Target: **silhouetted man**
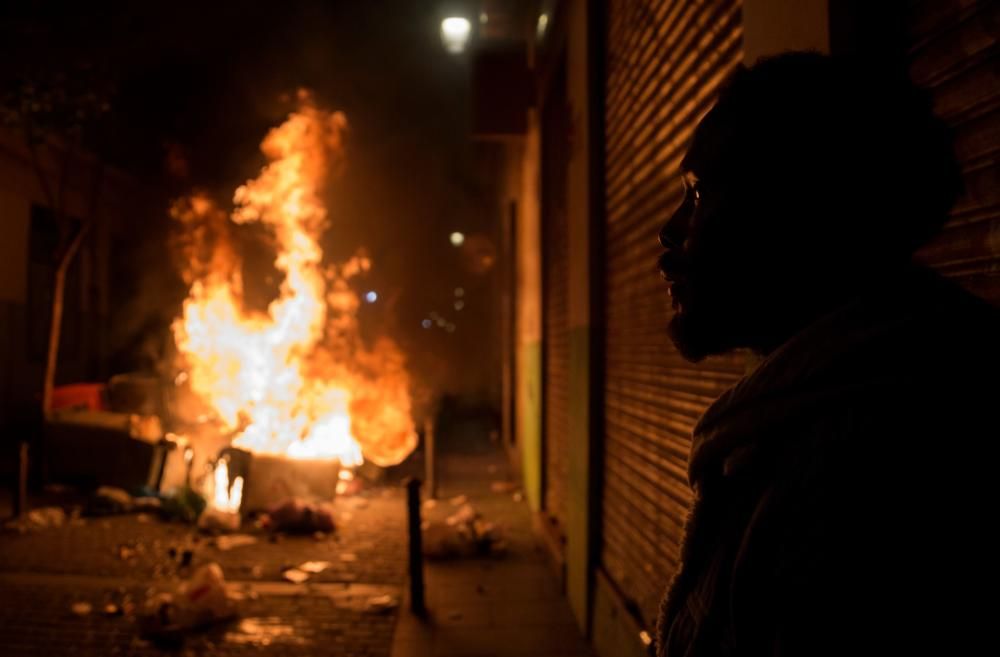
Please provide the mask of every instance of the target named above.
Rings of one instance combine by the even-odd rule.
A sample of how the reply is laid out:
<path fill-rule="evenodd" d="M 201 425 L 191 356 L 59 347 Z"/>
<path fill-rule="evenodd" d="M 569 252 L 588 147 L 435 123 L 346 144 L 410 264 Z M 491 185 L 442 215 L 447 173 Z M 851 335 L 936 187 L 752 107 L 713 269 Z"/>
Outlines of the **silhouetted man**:
<path fill-rule="evenodd" d="M 998 621 L 995 610 L 995 459 L 1000 403 L 1000 322 L 995 309 L 911 261 L 912 254 L 939 231 L 960 192 L 961 180 L 947 130 L 932 114 L 927 99 L 904 80 L 879 76 L 847 62 L 815 54 L 789 53 L 737 72 L 699 126 L 683 164 L 685 199 L 660 233 L 665 252 L 660 263 L 674 302 L 670 337 L 690 361 L 736 349 L 749 349 L 763 357 L 757 368 L 707 410 L 695 430 L 688 474 L 696 495 L 682 551 L 682 564 L 661 607 L 658 653 L 669 657 L 729 655 L 967 655 L 996 650 L 996 637 L 979 646 Z"/>

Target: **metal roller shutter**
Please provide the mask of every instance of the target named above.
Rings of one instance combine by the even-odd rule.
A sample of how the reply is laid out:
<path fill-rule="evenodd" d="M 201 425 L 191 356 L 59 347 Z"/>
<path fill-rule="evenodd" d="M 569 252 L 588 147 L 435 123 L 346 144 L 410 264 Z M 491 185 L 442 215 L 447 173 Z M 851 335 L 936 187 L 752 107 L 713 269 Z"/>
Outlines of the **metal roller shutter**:
<path fill-rule="evenodd" d="M 952 126 L 955 134 L 955 148 L 964 173 L 966 189 L 943 233 L 920 254 L 922 259 L 975 293 L 995 303 L 1000 303 L 1000 55 L 1000 4 L 994 1 L 936 0 L 908 4 L 907 29 L 910 71 L 914 81 L 932 92 L 936 112 Z"/>
<path fill-rule="evenodd" d="M 664 284 L 655 273 L 658 228 L 680 200 L 679 164 L 698 120 L 711 105 L 717 86 L 742 60 L 741 2 L 737 0 L 613 0 L 608 3 L 606 114 L 606 274 L 605 439 L 600 560 L 603 570 L 648 627 L 653 624 L 662 592 L 677 565 L 682 529 L 690 499 L 686 468 L 692 426 L 708 404 L 740 378 L 745 367 L 741 357 L 716 358 L 695 366 L 684 361 L 671 346 L 665 333 L 670 311 Z"/>
<path fill-rule="evenodd" d="M 543 400 L 544 416 L 544 492 L 543 505 L 557 537 L 565 539 L 569 456 L 568 376 L 569 368 L 568 279 L 568 224 L 566 194 L 568 157 L 568 126 L 565 60 L 554 74 L 543 108 L 542 145 L 543 318 L 544 380 Z"/>

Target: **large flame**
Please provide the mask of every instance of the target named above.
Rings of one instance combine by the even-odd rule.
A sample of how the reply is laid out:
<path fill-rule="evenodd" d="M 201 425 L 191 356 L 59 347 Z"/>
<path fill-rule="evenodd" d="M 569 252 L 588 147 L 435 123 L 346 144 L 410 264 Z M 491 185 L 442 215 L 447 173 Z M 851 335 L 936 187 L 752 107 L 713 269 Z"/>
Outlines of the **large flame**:
<path fill-rule="evenodd" d="M 181 253 L 189 293 L 172 331 L 185 369 L 180 378 L 211 408 L 224 427 L 235 435 L 233 444 L 251 451 L 286 455 L 293 458 L 337 458 L 346 466 L 360 465 L 363 457 L 383 466 L 398 463 L 415 448 L 416 438 L 411 417 L 408 379 L 400 351 L 393 341 L 382 338 L 369 347 L 360 339 L 356 317 L 359 301 L 348 280 L 369 268 L 368 259 L 358 256 L 341 265 L 324 267 L 319 237 L 327 227 L 327 213 L 320 194 L 325 181 L 342 167 L 345 116 L 317 109 L 306 95 L 300 93 L 301 108 L 265 137 L 260 148 L 270 161 L 258 177 L 239 187 L 234 194 L 235 209 L 228 217 L 203 195 L 176 202 L 171 214 L 185 227 Z M 238 256 L 229 238 L 234 224 L 259 223 L 272 231 L 276 248 L 275 268 L 285 276 L 277 296 L 264 312 L 250 313 L 244 306 Z"/>

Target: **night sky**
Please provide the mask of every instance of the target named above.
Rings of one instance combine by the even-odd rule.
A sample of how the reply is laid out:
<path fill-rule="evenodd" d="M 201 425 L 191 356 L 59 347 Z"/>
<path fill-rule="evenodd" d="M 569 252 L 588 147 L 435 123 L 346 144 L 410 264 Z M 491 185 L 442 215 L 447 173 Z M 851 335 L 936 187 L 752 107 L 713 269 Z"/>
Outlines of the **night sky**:
<path fill-rule="evenodd" d="M 462 11 L 462 4 L 414 0 L 358 0 L 339 2 L 158 2 L 122 4 L 115 9 L 79 3 L 52 11 L 3 9 L 3 84 L 9 90 L 26 77 L 63 73 L 84 86 L 109 90 L 110 110 L 87 136 L 91 148 L 147 186 L 154 210 L 130 227 L 116 256 L 121 271 L 137 270 L 133 286 L 116 290 L 119 303 L 116 327 L 126 362 L 137 341 L 148 340 L 176 311 L 162 299 L 180 297 L 163 289 L 177 283 L 161 254 L 168 225 L 165 209 L 169 199 L 198 188 L 227 203 L 235 186 L 256 174 L 264 160 L 256 148 L 269 127 L 278 124 L 294 106 L 286 99 L 301 87 L 312 89 L 321 107 L 345 111 L 351 126 L 347 172 L 331 192 L 330 210 L 333 227 L 326 239 L 327 255 L 338 260 L 363 247 L 374 257 L 375 271 L 363 285 L 379 291 L 380 301 L 365 310 L 365 325 L 398 338 L 409 353 L 415 373 L 431 385 L 478 393 L 489 375 L 455 372 L 447 363 L 494 351 L 488 326 L 492 290 L 491 275 L 470 273 L 447 237 L 452 230 L 494 236 L 489 182 L 469 137 L 468 59 L 449 55 L 442 49 L 437 26 L 445 12 Z M 434 310 L 449 315 L 458 328 L 454 334 L 421 328 L 421 320 Z M 453 311 L 455 287 L 466 290 L 463 312 Z"/>

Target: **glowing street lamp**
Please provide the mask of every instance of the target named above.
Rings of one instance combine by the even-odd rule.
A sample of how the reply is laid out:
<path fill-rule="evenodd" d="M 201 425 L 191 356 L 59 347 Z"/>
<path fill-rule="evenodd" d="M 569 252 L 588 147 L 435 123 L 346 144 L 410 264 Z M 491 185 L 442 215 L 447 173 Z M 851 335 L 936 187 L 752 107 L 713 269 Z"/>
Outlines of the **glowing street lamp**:
<path fill-rule="evenodd" d="M 442 42 L 447 52 L 454 54 L 461 54 L 465 49 L 471 34 L 471 24 L 469 20 L 463 17 L 452 16 L 444 19 L 441 24 L 441 34 Z"/>
<path fill-rule="evenodd" d="M 544 37 L 548 27 L 549 21 L 549 16 L 547 13 L 543 13 L 538 17 L 537 24 L 537 37 L 540 39 Z"/>

